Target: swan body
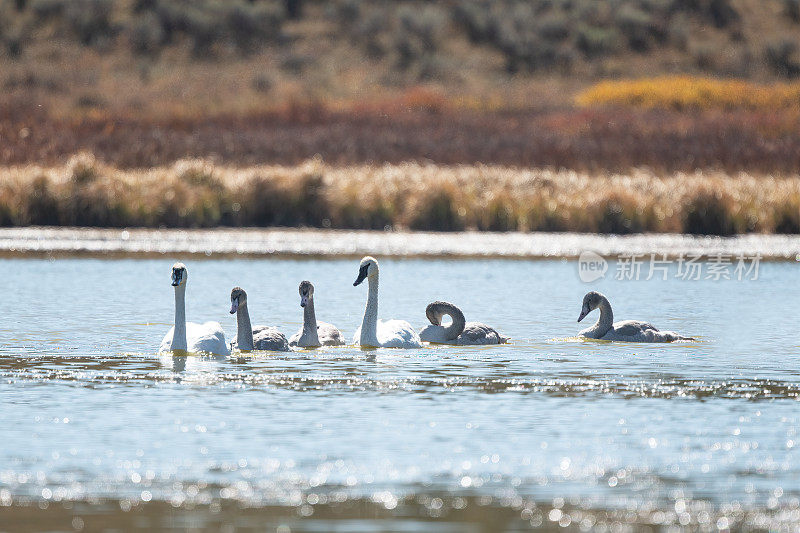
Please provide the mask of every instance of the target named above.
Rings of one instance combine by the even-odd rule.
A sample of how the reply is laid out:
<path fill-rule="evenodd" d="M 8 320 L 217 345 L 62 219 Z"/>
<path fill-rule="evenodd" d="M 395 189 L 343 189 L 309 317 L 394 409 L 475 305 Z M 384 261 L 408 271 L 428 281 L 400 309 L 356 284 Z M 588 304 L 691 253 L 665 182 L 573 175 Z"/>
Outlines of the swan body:
<path fill-rule="evenodd" d="M 456 306 L 447 302 L 437 302 L 428 305 L 426 309 L 426 315 L 431 324 L 423 327 L 419 334 L 421 340 L 432 343 L 459 345 L 479 345 L 502 344 L 507 343 L 510 339 L 500 334 L 493 328 L 485 324 L 474 322 L 466 322 L 462 311 Z M 441 326 L 441 320 L 444 315 L 449 315 L 453 322 L 447 327 Z"/>
<path fill-rule="evenodd" d="M 247 303 L 247 293 L 242 289 L 236 286 L 231 293 L 231 307 L 230 314 L 237 314 L 237 337 L 231 344 L 231 349 L 242 351 L 262 350 L 267 351 L 290 351 L 287 339 L 277 328 L 268 326 L 258 326 L 252 328 Z"/>
<path fill-rule="evenodd" d="M 313 295 L 314 295 L 314 286 L 308 281 L 302 281 L 299 287 L 299 291 L 301 300 L 300 304 L 304 311 L 304 321 L 303 325 L 299 331 L 289 339 L 289 345 L 306 348 L 324 346 L 335 346 L 344 345 L 345 342 L 340 331 L 334 326 L 328 323 L 316 320 Z"/>
<path fill-rule="evenodd" d="M 185 313 L 185 295 L 188 273 L 185 266 L 181 263 L 176 263 L 172 269 L 172 285 L 175 290 L 175 318 L 174 325 L 163 338 L 160 346 L 159 353 L 178 352 L 184 352 L 207 353 L 226 356 L 230 354 L 221 325 L 217 322 L 208 322 L 201 324 L 186 322 Z"/>
<path fill-rule="evenodd" d="M 362 325 L 358 327 L 354 335 L 354 344 L 366 347 L 409 348 L 418 348 L 422 346 L 420 338 L 409 322 L 401 320 L 389 320 L 383 321 L 378 319 L 378 298 L 379 270 L 378 263 L 374 258 L 367 256 L 361 260 L 358 277 L 353 285 L 356 286 L 368 279 L 368 297 L 363 319 Z"/>
<path fill-rule="evenodd" d="M 690 337 L 686 337 L 671 331 L 661 331 L 650 323 L 631 320 L 613 323 L 613 312 L 609 301 L 605 296 L 595 291 L 591 291 L 585 295 L 581 313 L 578 319 L 578 323 L 588 314 L 595 309 L 600 309 L 600 317 L 595 325 L 580 332 L 580 337 L 612 341 L 660 343 L 678 341 L 691 341 L 696 339 Z"/>

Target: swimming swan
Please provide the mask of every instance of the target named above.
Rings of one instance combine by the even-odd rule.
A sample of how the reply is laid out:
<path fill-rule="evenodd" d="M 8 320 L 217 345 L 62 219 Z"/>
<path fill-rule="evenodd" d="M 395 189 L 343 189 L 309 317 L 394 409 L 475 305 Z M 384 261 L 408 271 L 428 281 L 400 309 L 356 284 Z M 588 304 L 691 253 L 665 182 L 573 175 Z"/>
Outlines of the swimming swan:
<path fill-rule="evenodd" d="M 400 320 L 394 320 L 382 321 L 378 320 L 378 295 L 379 273 L 378 262 L 373 258 L 368 256 L 361 259 L 358 276 L 353 285 L 358 285 L 367 279 L 369 288 L 367 301 L 362 324 L 356 331 L 354 335 L 354 343 L 366 347 L 411 348 L 421 348 L 420 338 L 408 322 Z"/>
<path fill-rule="evenodd" d="M 257 326 L 252 329 L 247 304 L 247 293 L 239 287 L 233 287 L 231 294 L 231 305 L 230 314 L 237 314 L 237 338 L 231 344 L 231 349 L 236 349 L 243 351 L 261 350 L 270 351 L 289 351 L 288 343 L 286 337 L 274 327 L 264 326 Z"/>
<path fill-rule="evenodd" d="M 179 351 L 192 352 L 203 352 L 218 355 L 229 355 L 230 351 L 227 345 L 221 325 L 217 322 L 208 322 L 201 324 L 186 322 L 185 311 L 185 294 L 188 275 L 185 265 L 181 263 L 175 263 L 172 268 L 172 285 L 175 289 L 175 320 L 174 325 L 167 333 L 162 341 L 159 352 L 162 353 Z"/>
<path fill-rule="evenodd" d="M 314 287 L 310 281 L 302 281 L 299 286 L 300 304 L 304 309 L 304 322 L 302 328 L 294 335 L 289 340 L 289 346 L 308 347 L 331 346 L 345 345 L 345 342 L 340 331 L 334 326 L 328 323 L 316 320 L 315 316 L 314 299 Z"/>
<path fill-rule="evenodd" d="M 484 324 L 473 322 L 467 323 L 461 310 L 452 303 L 437 301 L 428 305 L 426 309 L 426 315 L 431 324 L 424 327 L 419 333 L 420 339 L 427 342 L 443 344 L 462 345 L 478 345 L 501 344 L 507 343 L 510 339 L 501 335 L 493 328 Z M 449 315 L 453 322 L 447 327 L 441 326 L 441 320 L 444 315 Z"/>
<path fill-rule="evenodd" d="M 584 296 L 582 310 L 578 319 L 578 323 L 594 309 L 600 308 L 600 317 L 595 325 L 580 332 L 580 336 L 589 338 L 613 341 L 638 342 L 671 342 L 681 340 L 696 340 L 690 337 L 685 337 L 670 331 L 660 331 L 649 323 L 631 320 L 613 323 L 613 313 L 608 299 L 603 295 L 593 290 Z"/>

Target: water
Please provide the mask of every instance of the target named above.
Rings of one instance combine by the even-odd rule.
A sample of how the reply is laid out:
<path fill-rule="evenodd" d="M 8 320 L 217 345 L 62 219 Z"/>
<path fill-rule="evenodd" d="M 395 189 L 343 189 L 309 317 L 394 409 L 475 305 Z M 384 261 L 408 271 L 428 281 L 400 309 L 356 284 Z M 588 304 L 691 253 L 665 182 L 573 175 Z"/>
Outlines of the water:
<path fill-rule="evenodd" d="M 93 524 L 128 529 L 238 526 L 242 529 L 285 526 L 293 530 L 514 530 L 539 525 L 571 528 L 680 525 L 709 529 L 733 527 L 800 529 L 800 371 L 795 262 L 762 263 L 758 281 L 615 280 L 613 263 L 605 280 L 582 284 L 574 261 L 406 259 L 381 261 L 380 317 L 405 319 L 421 328 L 426 303 L 438 299 L 456 302 L 470 319 L 486 322 L 513 338 L 513 345 L 494 347 L 430 347 L 418 350 L 363 350 L 347 347 L 284 354 L 225 358 L 157 356 L 155 352 L 172 319 L 171 259 L 1 259 L 5 296 L 0 303 L 0 428 L 0 529 L 25 520 L 49 529 L 91 529 Z M 317 317 L 340 327 L 350 339 L 361 318 L 367 287 L 352 287 L 359 265 L 354 260 L 212 260 L 188 261 L 187 316 L 190 321 L 220 320 L 229 338 L 235 334 L 235 318 L 228 314 L 230 289 L 238 284 L 247 290 L 253 323 L 276 325 L 288 335 L 299 329 L 302 317 L 296 285 L 305 278 L 314 281 Z M 617 319 L 640 319 L 701 339 L 697 343 L 658 345 L 588 342 L 575 339 L 582 295 L 591 288 L 609 295 Z"/>

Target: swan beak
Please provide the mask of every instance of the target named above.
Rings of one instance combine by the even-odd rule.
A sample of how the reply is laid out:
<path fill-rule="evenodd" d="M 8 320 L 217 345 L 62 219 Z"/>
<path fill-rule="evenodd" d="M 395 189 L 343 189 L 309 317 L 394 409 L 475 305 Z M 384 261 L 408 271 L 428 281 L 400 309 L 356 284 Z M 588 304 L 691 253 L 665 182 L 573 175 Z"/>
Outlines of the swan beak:
<path fill-rule="evenodd" d="M 181 281 L 181 274 L 178 272 L 173 272 L 171 286 L 175 287 L 179 286 Z"/>
<path fill-rule="evenodd" d="M 239 299 L 237 298 L 233 300 L 232 299 L 230 314 L 234 314 L 237 312 L 239 305 Z"/>
<path fill-rule="evenodd" d="M 584 310 L 583 309 L 577 321 L 578 322 L 582 321 L 588 313 L 588 311 Z"/>
<path fill-rule="evenodd" d="M 353 284 L 353 286 L 356 286 L 360 284 L 367 277 L 368 273 L 368 269 L 369 265 L 368 264 L 363 266 L 360 270 L 357 278 Z"/>
<path fill-rule="evenodd" d="M 301 298 L 300 306 L 305 308 L 308 302 L 308 296 L 306 295 L 302 295 Z"/>

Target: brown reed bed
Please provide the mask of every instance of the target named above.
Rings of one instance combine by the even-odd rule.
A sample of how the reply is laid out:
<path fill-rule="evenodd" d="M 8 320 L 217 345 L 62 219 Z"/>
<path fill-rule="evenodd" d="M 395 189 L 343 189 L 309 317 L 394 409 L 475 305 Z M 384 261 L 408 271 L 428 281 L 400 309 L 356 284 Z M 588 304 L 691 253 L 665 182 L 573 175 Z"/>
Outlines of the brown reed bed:
<path fill-rule="evenodd" d="M 142 170 L 121 170 L 101 163 L 90 154 L 81 152 L 64 165 L 47 167 L 29 165 L 0 168 L 0 224 L 132 227 L 297 226 L 333 228 L 381 229 L 388 227 L 441 231 L 472 229 L 492 231 L 564 231 L 609 233 L 672 232 L 724 235 L 751 232 L 800 233 L 800 176 L 772 177 L 742 173 L 703 172 L 660 174 L 641 169 L 619 174 L 477 165 L 443 166 L 416 163 L 343 166 L 330 166 L 315 158 L 296 166 L 254 166 L 241 168 L 216 165 L 207 160 L 181 160 L 171 165 Z"/>
<path fill-rule="evenodd" d="M 79 117 L 60 118 L 23 101 L 0 103 L 0 165 L 27 164 L 62 165 L 72 154 L 85 150 L 120 168 L 163 166 L 184 158 L 211 157 L 223 164 L 241 166 L 264 164 L 296 165 L 318 154 L 330 164 L 347 165 L 384 162 L 427 161 L 443 165 L 478 164 L 565 168 L 588 171 L 620 171 L 643 166 L 666 172 L 712 169 L 758 173 L 795 173 L 800 167 L 800 113 L 783 110 L 709 110 L 683 112 L 667 109 L 610 108 L 587 109 L 560 108 L 503 110 L 472 110 L 442 103 L 441 99 L 424 99 L 424 103 L 390 102 L 380 105 L 335 109 L 311 102 L 288 104 L 277 109 L 240 115 L 143 117 L 90 111 Z"/>

